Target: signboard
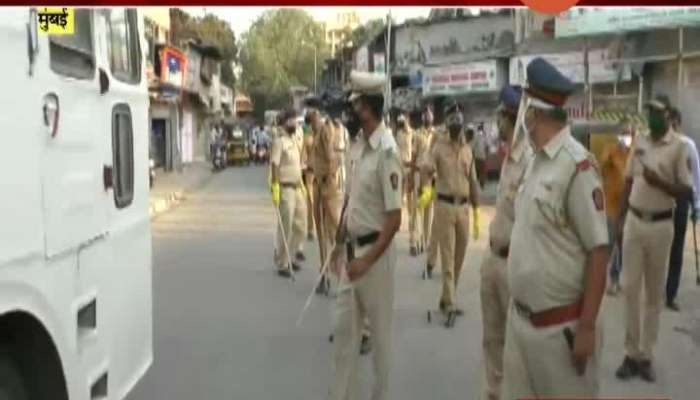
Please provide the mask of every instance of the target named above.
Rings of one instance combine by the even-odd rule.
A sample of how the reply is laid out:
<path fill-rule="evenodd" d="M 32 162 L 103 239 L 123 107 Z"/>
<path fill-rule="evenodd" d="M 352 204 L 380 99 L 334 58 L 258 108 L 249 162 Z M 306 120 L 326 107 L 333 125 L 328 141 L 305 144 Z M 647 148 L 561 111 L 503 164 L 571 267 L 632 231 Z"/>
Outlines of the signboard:
<path fill-rule="evenodd" d="M 553 65 L 567 77 L 575 83 L 585 83 L 584 53 L 580 52 L 573 52 L 556 54 L 528 55 L 517 56 L 510 59 L 509 78 L 510 84 L 519 85 L 523 86 L 526 81 L 526 69 L 528 64 L 534 59 L 538 57 L 542 57 Z M 592 83 L 599 83 L 614 82 L 619 81 L 626 81 L 631 79 L 631 71 L 628 64 L 615 64 L 608 61 L 611 57 L 608 51 L 603 49 L 589 51 L 589 81 Z"/>
<path fill-rule="evenodd" d="M 374 65 L 373 72 L 377 73 L 386 74 L 385 55 L 384 53 L 376 53 L 374 54 L 373 55 L 373 59 Z"/>
<path fill-rule="evenodd" d="M 573 8 L 557 17 L 555 23 L 555 34 L 556 38 L 609 33 L 617 33 L 628 31 L 678 27 L 683 26 L 700 26 L 700 7 L 691 7 L 675 8 L 667 7 L 649 8 L 637 7 L 615 8 L 578 8 Z"/>
<path fill-rule="evenodd" d="M 496 91 L 500 89 L 497 77 L 497 65 L 495 60 L 490 61 L 476 62 L 465 64 L 430 68 L 426 68 L 423 72 L 423 96 L 440 95 L 449 96 L 477 92 L 483 92 Z"/>
<path fill-rule="evenodd" d="M 161 67 L 162 81 L 176 87 L 182 87 L 185 79 L 187 60 L 184 55 L 175 49 L 165 48 L 162 52 L 162 63 Z"/>

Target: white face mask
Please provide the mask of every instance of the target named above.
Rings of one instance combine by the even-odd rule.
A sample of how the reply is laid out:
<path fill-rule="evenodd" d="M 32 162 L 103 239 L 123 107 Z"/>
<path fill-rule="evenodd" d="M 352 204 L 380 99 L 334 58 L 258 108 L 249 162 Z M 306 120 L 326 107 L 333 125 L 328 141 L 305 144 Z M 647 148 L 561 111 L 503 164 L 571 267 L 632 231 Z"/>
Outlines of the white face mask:
<path fill-rule="evenodd" d="M 632 136 L 630 135 L 625 134 L 618 137 L 619 143 L 623 146 L 627 148 L 628 148 L 631 146 L 632 140 Z"/>

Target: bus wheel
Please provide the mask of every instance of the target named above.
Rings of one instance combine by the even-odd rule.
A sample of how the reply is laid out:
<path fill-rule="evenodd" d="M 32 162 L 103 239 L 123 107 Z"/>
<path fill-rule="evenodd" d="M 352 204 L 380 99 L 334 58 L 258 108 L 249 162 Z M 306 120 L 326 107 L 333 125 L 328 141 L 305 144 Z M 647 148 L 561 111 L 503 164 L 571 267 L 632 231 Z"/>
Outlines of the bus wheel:
<path fill-rule="evenodd" d="M 0 347 L 0 399 L 5 400 L 28 400 L 29 398 L 26 389 L 25 383 L 19 368 L 8 350 L 4 347 Z"/>

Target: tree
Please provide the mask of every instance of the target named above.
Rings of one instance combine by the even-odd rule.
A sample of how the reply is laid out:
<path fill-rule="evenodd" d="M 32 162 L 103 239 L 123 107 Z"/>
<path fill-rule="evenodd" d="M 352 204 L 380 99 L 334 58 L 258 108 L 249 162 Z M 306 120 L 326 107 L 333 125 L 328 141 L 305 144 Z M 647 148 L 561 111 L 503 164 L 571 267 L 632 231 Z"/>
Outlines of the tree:
<path fill-rule="evenodd" d="M 255 105 L 255 115 L 260 118 L 266 109 L 281 108 L 289 104 L 289 87 L 301 85 L 311 88 L 314 82 L 314 48 L 316 48 L 318 64 L 317 73 L 322 70 L 322 62 L 329 53 L 325 41 L 323 26 L 317 22 L 304 10 L 282 8 L 266 11 L 256 20 L 242 39 L 240 58 L 242 69 L 242 88 L 249 93 Z"/>
<path fill-rule="evenodd" d="M 183 45 L 187 40 L 194 39 L 199 40 L 206 44 L 215 46 L 222 52 L 221 71 L 221 81 L 228 86 L 234 87 L 235 83 L 235 75 L 232 69 L 232 63 L 238 62 L 238 49 L 235 36 L 228 22 L 220 19 L 212 14 L 208 14 L 200 18 L 194 18 L 179 9 L 171 8 L 170 12 L 171 16 L 171 30 L 173 38 L 173 42 L 178 45 Z"/>
<path fill-rule="evenodd" d="M 384 19 L 379 18 L 368 21 L 364 24 L 359 26 L 353 30 L 350 34 L 345 36 L 346 38 L 341 47 L 351 46 L 358 47 L 362 46 L 372 39 L 383 30 L 384 30 L 386 25 Z"/>

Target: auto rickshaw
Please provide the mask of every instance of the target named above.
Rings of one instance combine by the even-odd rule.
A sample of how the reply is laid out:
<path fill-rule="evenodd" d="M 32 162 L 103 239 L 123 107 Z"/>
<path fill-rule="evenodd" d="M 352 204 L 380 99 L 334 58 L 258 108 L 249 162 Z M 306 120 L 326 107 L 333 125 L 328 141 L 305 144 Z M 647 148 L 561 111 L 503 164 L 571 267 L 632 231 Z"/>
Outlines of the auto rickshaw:
<path fill-rule="evenodd" d="M 571 135 L 575 138 L 594 155 L 599 163 L 602 162 L 601 158 L 605 149 L 610 145 L 617 143 L 618 137 L 622 132 L 623 128 L 622 123 L 616 120 L 612 121 L 608 121 L 600 119 L 595 119 L 587 121 L 576 121 L 571 124 Z M 637 132 L 641 134 L 644 129 L 643 118 L 636 116 L 627 116 L 626 118 L 636 128 Z"/>
<path fill-rule="evenodd" d="M 248 131 L 245 127 L 240 124 L 232 123 L 228 123 L 223 125 L 227 136 L 227 145 L 226 149 L 228 162 L 231 164 L 242 164 L 249 165 L 251 157 L 248 144 L 249 144 Z"/>

